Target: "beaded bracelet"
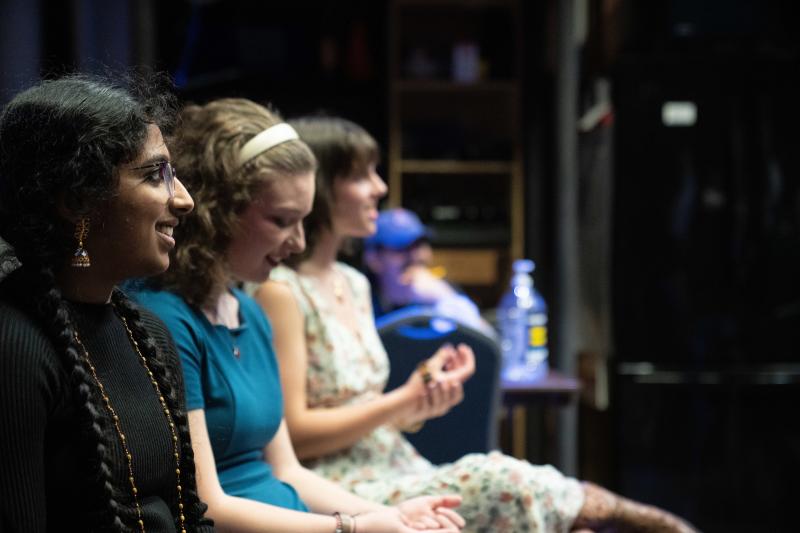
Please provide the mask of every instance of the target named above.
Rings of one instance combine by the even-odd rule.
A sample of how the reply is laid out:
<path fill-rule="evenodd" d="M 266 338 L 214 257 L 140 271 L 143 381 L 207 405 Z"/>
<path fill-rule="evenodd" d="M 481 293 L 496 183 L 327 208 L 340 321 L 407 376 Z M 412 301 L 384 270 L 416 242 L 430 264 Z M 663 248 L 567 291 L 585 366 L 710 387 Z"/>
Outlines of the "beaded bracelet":
<path fill-rule="evenodd" d="M 333 533 L 356 533 L 356 525 L 355 518 L 349 515 L 340 513 L 339 511 L 333 513 L 333 517 L 335 518 L 336 522 L 336 527 Z"/>
<path fill-rule="evenodd" d="M 345 514 L 346 515 L 342 515 L 343 529 L 343 533 L 355 533 L 355 522 L 354 518 L 349 515 Z"/>

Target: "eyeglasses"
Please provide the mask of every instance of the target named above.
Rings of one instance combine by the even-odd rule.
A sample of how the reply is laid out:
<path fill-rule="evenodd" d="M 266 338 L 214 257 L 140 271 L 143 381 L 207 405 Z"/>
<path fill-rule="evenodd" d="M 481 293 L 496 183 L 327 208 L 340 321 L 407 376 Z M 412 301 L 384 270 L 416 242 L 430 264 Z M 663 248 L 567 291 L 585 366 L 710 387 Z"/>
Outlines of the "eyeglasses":
<path fill-rule="evenodd" d="M 153 171 L 158 170 L 159 175 L 165 184 L 170 198 L 174 197 L 174 190 L 175 170 L 169 161 L 162 161 L 157 163 L 140 167 L 134 167 L 130 170 L 145 170 L 152 169 Z"/>

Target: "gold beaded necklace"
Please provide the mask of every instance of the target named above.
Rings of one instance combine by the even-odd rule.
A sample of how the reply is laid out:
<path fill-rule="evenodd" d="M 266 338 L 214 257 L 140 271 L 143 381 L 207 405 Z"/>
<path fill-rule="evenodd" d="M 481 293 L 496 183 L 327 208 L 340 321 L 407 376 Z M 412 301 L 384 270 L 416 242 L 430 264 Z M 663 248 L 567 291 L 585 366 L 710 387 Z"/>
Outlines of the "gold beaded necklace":
<path fill-rule="evenodd" d="M 137 517 L 137 522 L 141 533 L 145 533 L 142 510 L 138 495 L 138 489 L 135 482 L 133 471 L 133 458 L 128 447 L 125 434 L 122 430 L 119 418 L 98 376 L 87 349 L 81 340 L 77 331 L 73 327 L 73 337 L 83 352 L 83 357 L 100 392 L 105 407 L 111 416 L 114 426 L 126 459 L 130 485 Z M 177 484 L 176 489 L 181 533 L 186 533 L 180 469 L 180 456 L 178 444 L 178 437 L 173 419 L 159 386 L 129 327 L 126 319 L 121 313 L 117 312 L 127 332 L 129 338 L 157 394 L 172 434 L 173 454 L 176 465 L 175 469 Z"/>

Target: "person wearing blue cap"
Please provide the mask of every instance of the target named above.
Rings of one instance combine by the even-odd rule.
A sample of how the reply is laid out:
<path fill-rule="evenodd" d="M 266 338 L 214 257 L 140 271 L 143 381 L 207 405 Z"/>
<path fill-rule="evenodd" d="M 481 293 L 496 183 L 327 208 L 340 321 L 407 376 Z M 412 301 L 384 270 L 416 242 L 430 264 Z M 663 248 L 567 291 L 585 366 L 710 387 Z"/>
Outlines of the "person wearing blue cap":
<path fill-rule="evenodd" d="M 365 239 L 365 245 L 370 247 L 381 246 L 394 249 L 405 249 L 431 236 L 430 230 L 425 226 L 414 212 L 403 208 L 393 208 L 381 212 L 376 222 L 376 232 Z"/>
<path fill-rule="evenodd" d="M 469 346 L 443 346 L 414 371 L 401 386 L 385 392 L 389 371 L 388 357 L 375 328 L 370 302 L 370 285 L 363 274 L 336 259 L 346 240 L 374 235 L 380 217 L 376 206 L 388 188 L 376 171 L 378 144 L 363 128 L 341 118 L 309 117 L 290 122 L 318 159 L 313 209 L 304 222 L 306 250 L 271 271 L 270 280 L 258 287 L 254 295 L 270 318 L 285 400 L 286 424 L 298 457 L 314 471 L 364 497 L 384 504 L 445 489 L 463 497 L 459 513 L 466 519 L 465 533 L 503 532 L 632 531 L 670 533 L 689 533 L 696 530 L 667 512 L 623 498 L 599 486 L 565 476 L 550 465 L 534 465 L 499 453 L 469 454 L 450 464 L 433 465 L 418 453 L 401 432 L 414 430 L 426 421 L 442 415 L 463 399 L 463 384 L 475 370 L 474 356 Z M 408 216 L 399 231 L 392 233 L 393 238 L 409 239 L 421 231 Z"/>
<path fill-rule="evenodd" d="M 491 337 L 497 336 L 494 330 L 481 316 L 476 304 L 444 279 L 443 268 L 432 268 L 433 252 L 430 242 L 431 232 L 412 211 L 401 208 L 394 208 L 380 212 L 376 224 L 376 232 L 364 240 L 364 262 L 372 288 L 373 313 L 378 318 L 392 311 L 411 306 L 430 309 L 442 316 L 457 320 L 481 331 Z"/>

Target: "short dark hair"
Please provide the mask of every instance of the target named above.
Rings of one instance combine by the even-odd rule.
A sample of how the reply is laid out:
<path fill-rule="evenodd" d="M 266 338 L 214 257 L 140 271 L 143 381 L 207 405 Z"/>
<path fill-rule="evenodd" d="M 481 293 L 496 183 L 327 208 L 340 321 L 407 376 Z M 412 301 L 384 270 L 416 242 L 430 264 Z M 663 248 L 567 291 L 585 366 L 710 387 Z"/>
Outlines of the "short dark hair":
<path fill-rule="evenodd" d="M 289 257 L 286 262 L 291 265 L 297 265 L 312 254 L 322 232 L 332 228 L 331 212 L 333 203 L 332 190 L 335 180 L 345 178 L 364 169 L 371 164 L 378 164 L 380 157 L 379 147 L 374 138 L 361 126 L 343 118 L 320 115 L 311 115 L 287 121 L 296 129 L 301 139 L 312 149 L 317 161 L 315 196 L 311 213 L 304 220 L 304 225 L 306 240 L 306 250 L 302 253 Z"/>

